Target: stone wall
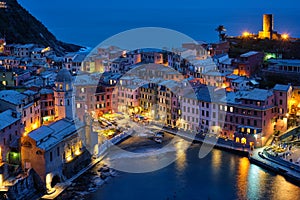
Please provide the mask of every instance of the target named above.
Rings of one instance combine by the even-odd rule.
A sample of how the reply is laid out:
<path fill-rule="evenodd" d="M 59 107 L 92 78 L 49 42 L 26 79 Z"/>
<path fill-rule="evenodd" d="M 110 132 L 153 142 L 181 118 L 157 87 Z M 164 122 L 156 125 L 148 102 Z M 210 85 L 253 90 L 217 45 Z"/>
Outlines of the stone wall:
<path fill-rule="evenodd" d="M 63 171 L 62 169 L 63 176 L 67 178 L 68 179 L 75 175 L 76 174 L 82 169 L 91 163 L 91 159 L 92 155 L 88 152 L 90 151 L 85 150 L 80 156 L 73 158 L 75 159 L 71 161 L 73 162 L 63 164 Z"/>
<path fill-rule="evenodd" d="M 33 199 L 34 197 L 38 197 L 45 193 L 46 189 L 42 181 L 37 173 L 32 169 L 28 171 L 28 176 L 19 179 L 15 181 L 14 185 L 9 187 L 7 194 L 8 199 Z"/>

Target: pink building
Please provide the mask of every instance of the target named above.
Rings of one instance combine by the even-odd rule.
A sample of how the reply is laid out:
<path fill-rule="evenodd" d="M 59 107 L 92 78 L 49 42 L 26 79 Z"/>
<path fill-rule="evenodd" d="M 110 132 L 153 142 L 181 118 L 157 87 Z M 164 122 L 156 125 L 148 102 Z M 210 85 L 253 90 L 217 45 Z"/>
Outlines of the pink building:
<path fill-rule="evenodd" d="M 15 111 L 8 109 L 0 114 L 0 151 L 0 161 L 3 162 L 8 162 L 12 164 L 19 164 L 20 158 L 18 141 L 21 136 L 23 132 L 24 128 L 21 121 L 21 115 Z"/>
<path fill-rule="evenodd" d="M 42 122 L 43 124 L 47 124 L 53 121 L 54 121 L 55 115 L 54 110 L 55 112 L 54 103 L 54 93 L 53 89 L 46 88 L 42 88 L 44 89 L 41 89 L 39 93 L 40 93 L 41 97 L 40 103 L 41 105 L 41 112 Z"/>
<path fill-rule="evenodd" d="M 25 130 L 25 134 L 39 127 L 40 127 L 41 123 L 40 102 L 40 94 L 36 92 L 29 90 L 26 91 L 22 93 L 16 91 L 10 90 L 2 90 L 4 91 L 0 91 L 0 110 L 4 110 L 11 109 L 21 114 L 21 121 L 24 126 Z"/>
<path fill-rule="evenodd" d="M 283 132 L 287 130 L 287 122 L 288 114 L 291 110 L 292 105 L 291 105 L 290 101 L 292 97 L 292 86 L 290 85 L 286 85 L 276 84 L 273 89 L 273 90 L 275 97 L 275 103 L 277 107 L 277 115 L 278 115 L 277 119 L 276 130 Z"/>
<path fill-rule="evenodd" d="M 253 145 L 257 145 L 260 141 L 260 145 L 265 143 L 267 138 L 274 132 L 274 121 L 277 115 L 276 111 L 275 98 L 274 93 L 269 90 L 258 89 L 254 89 L 249 91 L 229 92 L 226 97 L 227 98 L 223 100 L 226 105 L 219 105 L 219 115 L 224 119 L 225 123 L 221 133 L 224 137 L 228 137 L 230 139 L 234 139 L 235 142 Z"/>
<path fill-rule="evenodd" d="M 238 59 L 234 61 L 234 65 L 237 65 L 238 67 L 238 75 L 243 76 L 251 77 L 260 67 L 261 63 L 262 64 L 264 56 L 264 53 L 261 52 L 251 51 L 244 54 L 240 55 L 239 59 Z"/>

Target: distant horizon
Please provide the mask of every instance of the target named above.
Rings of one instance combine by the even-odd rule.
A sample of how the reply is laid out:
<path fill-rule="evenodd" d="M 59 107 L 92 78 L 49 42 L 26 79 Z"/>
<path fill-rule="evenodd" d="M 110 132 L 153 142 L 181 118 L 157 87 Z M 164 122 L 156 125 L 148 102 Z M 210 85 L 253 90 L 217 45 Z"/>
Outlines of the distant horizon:
<path fill-rule="evenodd" d="M 130 29 L 144 27 L 161 27 L 175 30 L 183 33 L 198 41 L 214 42 L 219 40 L 215 28 L 221 24 L 225 26 L 227 30 L 227 35 L 232 36 L 240 35 L 245 31 L 257 34 L 262 28 L 262 15 L 267 13 L 274 14 L 274 30 L 280 33 L 287 33 L 293 37 L 300 37 L 300 22 L 296 20 L 300 18 L 299 8 L 290 4 L 280 4 L 275 2 L 271 4 L 267 3 L 262 6 L 263 2 L 256 8 L 246 8 L 239 4 L 236 5 L 231 3 L 223 4 L 223 9 L 220 4 L 214 8 L 210 5 L 196 4 L 195 0 L 189 0 L 192 2 L 188 5 L 182 4 L 183 9 L 177 4 L 167 4 L 165 3 L 155 7 L 155 0 L 149 4 L 149 8 L 142 4 L 134 5 L 135 0 L 126 6 L 114 0 L 115 5 L 110 2 L 104 4 L 95 0 L 87 0 L 83 6 L 81 1 L 73 0 L 58 1 L 56 0 L 44 0 L 43 5 L 37 0 L 26 1 L 24 0 L 19 0 L 19 3 L 48 28 L 59 40 L 88 47 L 94 47 L 101 42 L 111 36 Z M 216 0 L 216 4 L 221 0 Z"/>

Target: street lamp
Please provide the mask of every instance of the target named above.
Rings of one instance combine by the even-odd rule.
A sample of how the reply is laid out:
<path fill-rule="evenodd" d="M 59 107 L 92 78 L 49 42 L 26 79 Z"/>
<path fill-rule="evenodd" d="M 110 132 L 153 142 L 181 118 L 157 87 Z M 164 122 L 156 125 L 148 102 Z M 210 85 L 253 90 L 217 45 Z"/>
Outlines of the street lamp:
<path fill-rule="evenodd" d="M 249 37 L 250 35 L 251 34 L 247 31 L 244 31 L 242 35 L 244 36 L 242 37 Z"/>
<path fill-rule="evenodd" d="M 285 40 L 289 39 L 289 35 L 286 33 L 285 33 L 281 35 L 281 37 L 284 41 Z"/>

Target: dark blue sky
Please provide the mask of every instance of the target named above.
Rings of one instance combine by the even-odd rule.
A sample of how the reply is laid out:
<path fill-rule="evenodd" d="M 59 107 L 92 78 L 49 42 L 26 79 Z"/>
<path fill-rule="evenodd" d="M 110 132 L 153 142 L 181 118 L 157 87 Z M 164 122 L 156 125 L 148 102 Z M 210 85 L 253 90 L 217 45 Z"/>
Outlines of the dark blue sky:
<path fill-rule="evenodd" d="M 153 0 L 149 1 L 141 0 L 112 0 L 108 1 L 98 0 L 19 0 L 20 3 L 42 22 L 61 40 L 92 46 L 97 44 L 111 35 L 133 28 L 148 26 L 156 26 L 173 29 L 184 33 L 198 40 L 212 41 L 217 39 L 214 29 L 218 24 L 224 24 L 228 31 L 228 35 L 237 35 L 246 30 L 256 33 L 262 28 L 262 13 L 274 13 L 275 29 L 279 32 L 287 32 L 296 37 L 300 37 L 300 0 L 226 0 L 228 1 L 220 0 L 207 1 L 199 0 L 175 0 L 171 1 L 161 0 Z"/>

